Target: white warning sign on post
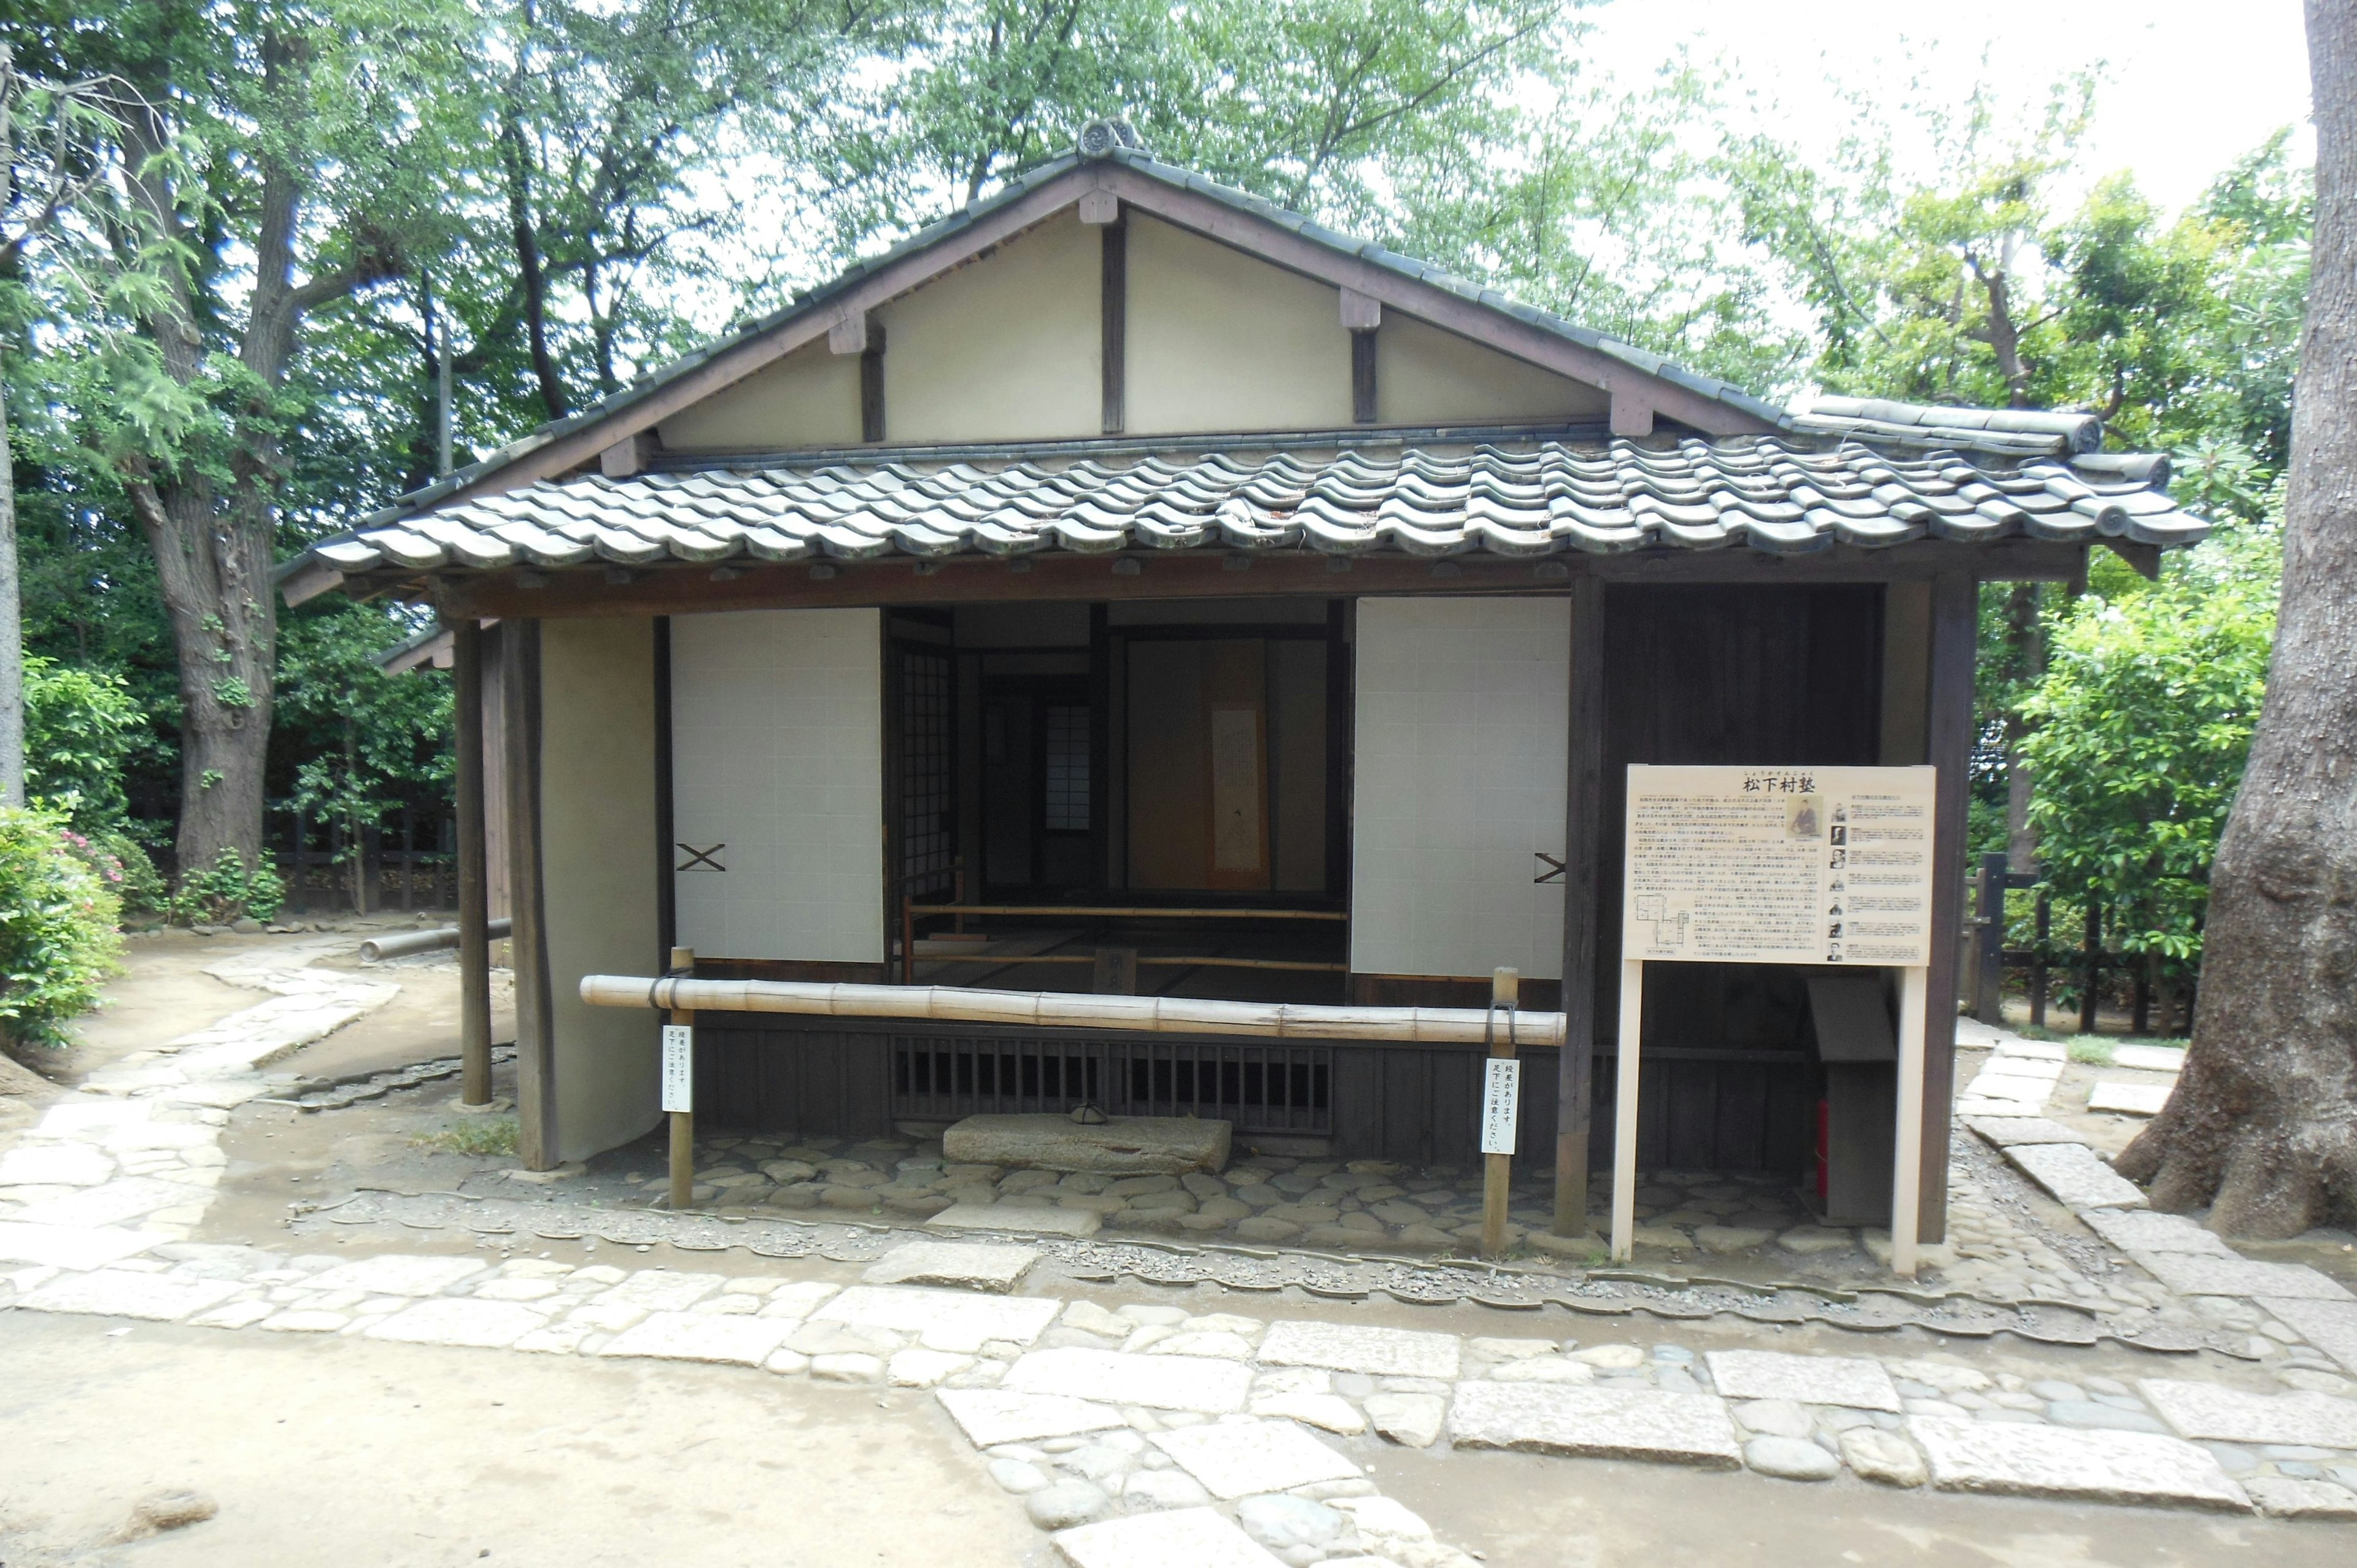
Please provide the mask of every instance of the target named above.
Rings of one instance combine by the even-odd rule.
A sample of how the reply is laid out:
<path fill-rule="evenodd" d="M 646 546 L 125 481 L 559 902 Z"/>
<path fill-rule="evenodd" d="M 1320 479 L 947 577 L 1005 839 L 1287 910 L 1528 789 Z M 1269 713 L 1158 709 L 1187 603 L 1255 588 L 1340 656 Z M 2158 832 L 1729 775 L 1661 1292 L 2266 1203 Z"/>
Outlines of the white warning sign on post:
<path fill-rule="evenodd" d="M 662 1058 L 661 1109 L 665 1112 L 692 1112 L 694 1106 L 694 1087 L 693 1026 L 684 1025 L 664 1025 L 662 1029 Z"/>
<path fill-rule="evenodd" d="M 1912 966 L 1928 964 L 1931 941 L 1935 772 L 1933 768 L 1681 767 L 1633 765 L 1629 768 L 1622 951 L 1629 960 Z"/>
<path fill-rule="evenodd" d="M 1486 1058 L 1480 1151 L 1484 1155 L 1514 1155 L 1519 1098 L 1519 1061 L 1512 1058 Z"/>

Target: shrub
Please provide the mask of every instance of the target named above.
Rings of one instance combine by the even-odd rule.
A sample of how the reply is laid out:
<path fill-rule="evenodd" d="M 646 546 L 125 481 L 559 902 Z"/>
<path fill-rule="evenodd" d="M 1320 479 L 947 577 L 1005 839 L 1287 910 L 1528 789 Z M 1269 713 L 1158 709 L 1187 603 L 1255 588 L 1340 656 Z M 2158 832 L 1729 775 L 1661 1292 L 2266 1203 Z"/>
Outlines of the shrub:
<path fill-rule="evenodd" d="M 138 744 L 144 728 L 144 719 L 122 676 L 106 671 L 60 664 L 34 655 L 25 660 L 25 713 L 27 790 L 38 802 L 57 808 L 83 832 L 93 832 L 120 822 L 126 809 L 122 779 L 126 760 Z"/>
<path fill-rule="evenodd" d="M 0 1026 L 16 1043 L 61 1046 L 69 1022 L 95 1004 L 101 980 L 112 971 L 120 947 L 118 896 L 75 847 L 59 812 L 39 809 L 0 809 Z"/>
<path fill-rule="evenodd" d="M 244 915 L 265 921 L 274 916 L 285 900 L 285 885 L 265 856 L 249 868 L 234 847 L 221 850 L 212 866 L 185 871 L 167 905 L 167 918 L 176 924 L 226 924 Z"/>

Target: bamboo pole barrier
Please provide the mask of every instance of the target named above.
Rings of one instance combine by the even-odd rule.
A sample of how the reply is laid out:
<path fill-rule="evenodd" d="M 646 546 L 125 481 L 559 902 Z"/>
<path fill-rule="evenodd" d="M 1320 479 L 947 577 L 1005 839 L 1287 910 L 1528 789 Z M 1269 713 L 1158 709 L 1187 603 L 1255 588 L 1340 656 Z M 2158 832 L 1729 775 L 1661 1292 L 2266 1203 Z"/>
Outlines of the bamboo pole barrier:
<path fill-rule="evenodd" d="M 1230 1002 L 1160 997 L 807 982 L 732 981 L 591 974 L 580 981 L 581 1000 L 592 1005 L 844 1017 L 931 1019 L 1046 1027 L 1074 1027 L 1285 1038 L 1361 1039 L 1415 1044 L 1485 1044 L 1488 1010 L 1463 1008 L 1351 1006 Z M 1543 1048 L 1561 1046 L 1566 1024 L 1561 1013 L 1520 1013 L 1515 1019 L 1520 1043 Z"/>
<path fill-rule="evenodd" d="M 1142 956 L 1135 961 L 1140 966 L 1201 967 L 1318 972 L 1348 972 L 1348 963 L 1304 961 L 1286 961 L 1216 957 Z M 1092 964 L 1097 961 L 1092 953 L 1016 955 L 949 953 L 920 955 L 922 961 L 974 966 L 1003 967 L 1029 964 Z"/>
<path fill-rule="evenodd" d="M 1345 911 L 1243 908 L 1188 908 L 1145 907 L 1111 907 L 934 904 L 912 903 L 912 913 L 919 918 L 935 915 L 1055 916 L 1105 918 L 1304 920 L 1342 922 L 1350 918 Z"/>

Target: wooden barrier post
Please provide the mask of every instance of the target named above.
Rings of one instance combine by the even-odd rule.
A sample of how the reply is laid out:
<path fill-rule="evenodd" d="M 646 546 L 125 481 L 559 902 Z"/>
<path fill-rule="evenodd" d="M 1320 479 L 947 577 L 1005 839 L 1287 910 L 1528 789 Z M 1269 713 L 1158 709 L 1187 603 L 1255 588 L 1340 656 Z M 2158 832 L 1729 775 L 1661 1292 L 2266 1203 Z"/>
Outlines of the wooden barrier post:
<path fill-rule="evenodd" d="M 1930 987 L 1928 967 L 1912 965 L 1902 968 L 1899 1009 L 1899 1085 L 1891 1237 L 1893 1271 L 1902 1278 L 1913 1279 L 1918 1266 L 1924 1128 L 1923 1111 L 1926 1090 L 1926 1048 Z"/>
<path fill-rule="evenodd" d="M 663 1106 L 669 1119 L 669 1206 L 673 1212 L 686 1209 L 693 1202 L 694 1142 L 693 1102 L 693 1010 L 674 1008 L 667 1015 L 672 1029 L 665 1030 L 663 1074 Z M 668 967 L 673 974 L 692 974 L 695 961 L 693 949 L 673 948 Z M 673 1034 L 673 1028 L 681 1031 L 686 1037 Z"/>
<path fill-rule="evenodd" d="M 1615 1135 L 1610 1257 L 1614 1262 L 1628 1262 L 1632 1258 L 1640 1090 L 1640 1045 L 1642 1012 L 1643 961 L 1624 959 L 1621 964 L 1615 1076 L 1616 1081 Z"/>
<path fill-rule="evenodd" d="M 459 930 L 461 1103 L 487 1107 L 492 1101 L 491 1015 L 490 972 L 482 630 L 475 618 L 464 618 L 452 628 L 455 698 L 458 927 Z"/>
<path fill-rule="evenodd" d="M 1504 1232 L 1510 1203 L 1511 1171 L 1519 1107 L 1519 1068 L 1514 1015 L 1518 1001 L 1519 971 L 1502 966 L 1494 971 L 1489 1027 L 1489 1059 L 1485 1066 L 1481 1146 L 1484 1157 L 1483 1255 L 1495 1259 L 1504 1252 Z M 1496 1013 L 1501 1008 L 1506 1012 L 1506 1026 L 1501 1038 L 1495 1030 Z"/>

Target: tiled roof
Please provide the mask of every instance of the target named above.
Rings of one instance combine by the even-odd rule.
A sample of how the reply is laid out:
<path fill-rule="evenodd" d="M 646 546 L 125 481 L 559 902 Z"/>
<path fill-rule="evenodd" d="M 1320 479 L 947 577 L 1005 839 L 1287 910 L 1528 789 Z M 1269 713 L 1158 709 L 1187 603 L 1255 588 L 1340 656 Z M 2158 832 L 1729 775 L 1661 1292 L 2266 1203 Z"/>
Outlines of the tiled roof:
<path fill-rule="evenodd" d="M 2152 483 L 2166 478 L 2166 463 L 2100 457 L 1978 458 L 1945 449 L 1896 456 L 1858 443 L 1747 435 L 1662 445 L 1546 441 L 1473 446 L 1252 452 L 1248 439 L 1200 456 L 1141 456 L 1129 460 L 877 461 L 653 472 L 617 480 L 596 475 L 543 483 L 362 529 L 315 547 L 309 557 L 350 576 L 376 571 L 769 561 L 1197 548 L 1517 556 L 1747 545 L 1773 553 L 1803 553 L 1838 544 L 1882 548 L 1927 538 L 1979 542 L 2016 535 L 2072 542 L 2113 539 L 2151 545 L 2190 544 L 2209 531 Z"/>

